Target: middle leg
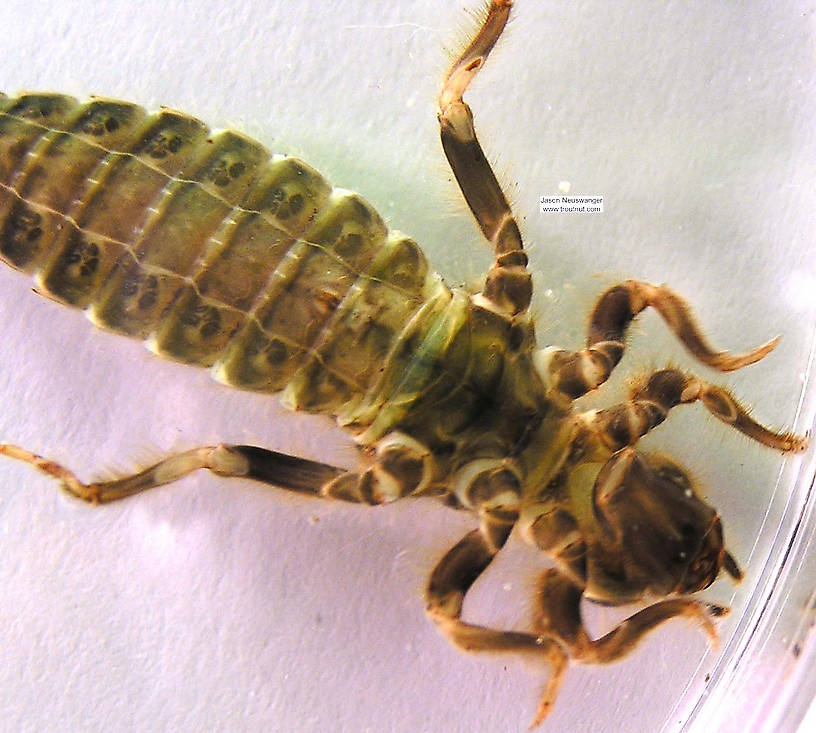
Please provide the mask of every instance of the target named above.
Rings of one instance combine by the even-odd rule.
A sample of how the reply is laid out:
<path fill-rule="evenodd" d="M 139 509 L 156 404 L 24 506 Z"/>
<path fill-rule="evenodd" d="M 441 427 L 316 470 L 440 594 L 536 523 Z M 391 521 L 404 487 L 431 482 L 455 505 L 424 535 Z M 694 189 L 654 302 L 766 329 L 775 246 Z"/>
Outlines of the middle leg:
<path fill-rule="evenodd" d="M 701 362 L 720 371 L 732 371 L 754 363 L 770 353 L 778 342 L 776 338 L 744 354 L 737 354 L 716 350 L 710 346 L 692 314 L 689 303 L 668 288 L 632 280 L 606 290 L 599 298 L 591 314 L 586 347 L 576 352 L 553 348 L 542 351 L 543 370 L 550 388 L 573 400 L 594 389 L 607 380 L 623 356 L 626 332 L 636 316 L 648 307 L 654 308 L 685 347 Z"/>
<path fill-rule="evenodd" d="M 550 665 L 550 676 L 544 690 L 534 724 L 535 726 L 546 717 L 554 704 L 570 658 L 561 643 L 550 635 L 493 629 L 463 621 L 461 616 L 464 597 L 477 578 L 484 572 L 509 535 L 513 525 L 501 523 L 493 526 L 492 531 L 485 532 L 486 526 L 469 533 L 443 557 L 432 573 L 427 590 L 427 613 L 444 635 L 461 650 L 472 652 L 519 653 L 543 658 Z"/>

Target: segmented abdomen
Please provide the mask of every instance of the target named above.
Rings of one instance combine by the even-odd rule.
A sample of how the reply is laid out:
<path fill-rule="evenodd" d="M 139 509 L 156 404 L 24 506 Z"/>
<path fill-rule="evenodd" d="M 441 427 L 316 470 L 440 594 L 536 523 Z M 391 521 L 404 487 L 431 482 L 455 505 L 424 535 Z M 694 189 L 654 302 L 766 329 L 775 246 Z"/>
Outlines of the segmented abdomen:
<path fill-rule="evenodd" d="M 430 270 L 415 242 L 388 230 L 379 215 L 358 195 L 332 188 L 315 170 L 295 158 L 270 155 L 260 144 L 228 130 L 213 134 L 198 120 L 166 109 L 152 115 L 132 104 L 99 98 L 83 103 L 56 94 L 26 94 L 13 99 L 0 95 L 0 257 L 9 264 L 34 275 L 43 293 L 85 310 L 97 325 L 143 339 L 160 355 L 212 368 L 218 379 L 238 387 L 266 391 L 286 389 L 289 403 L 296 408 L 334 412 L 364 401 L 365 393 L 384 396 L 390 391 L 383 382 L 398 380 L 397 356 L 402 344 L 419 340 L 450 301 L 450 294 Z"/>

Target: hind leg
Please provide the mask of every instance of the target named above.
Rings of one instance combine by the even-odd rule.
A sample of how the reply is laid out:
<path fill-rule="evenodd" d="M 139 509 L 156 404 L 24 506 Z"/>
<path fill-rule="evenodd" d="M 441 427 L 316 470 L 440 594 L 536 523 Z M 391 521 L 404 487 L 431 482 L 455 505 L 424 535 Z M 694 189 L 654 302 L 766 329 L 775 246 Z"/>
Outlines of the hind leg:
<path fill-rule="evenodd" d="M 504 314 L 515 315 L 528 310 L 532 292 L 530 276 L 526 269 L 527 257 L 523 250 L 521 235 L 506 198 L 476 136 L 471 108 L 463 100 L 463 94 L 484 63 L 504 29 L 511 10 L 511 0 L 493 0 L 488 6 L 479 29 L 453 64 L 446 77 L 438 101 L 442 146 L 461 191 L 486 239 L 492 244 L 495 255 L 494 263 L 488 272 L 482 296 L 488 307 Z"/>
<path fill-rule="evenodd" d="M 14 445 L 0 443 L 0 455 L 28 463 L 44 473 L 58 480 L 65 491 L 75 497 L 93 504 L 108 503 L 175 481 L 199 469 L 206 469 L 220 476 L 252 479 L 296 492 L 353 502 L 373 504 L 387 503 L 408 494 L 421 492 L 431 482 L 432 470 L 430 454 L 416 441 L 398 433 L 392 433 L 379 442 L 375 459 L 371 466 L 358 473 L 255 446 L 237 445 L 223 445 L 203 447 L 170 456 L 144 470 L 118 479 L 87 483 L 81 481 L 66 467 Z"/>

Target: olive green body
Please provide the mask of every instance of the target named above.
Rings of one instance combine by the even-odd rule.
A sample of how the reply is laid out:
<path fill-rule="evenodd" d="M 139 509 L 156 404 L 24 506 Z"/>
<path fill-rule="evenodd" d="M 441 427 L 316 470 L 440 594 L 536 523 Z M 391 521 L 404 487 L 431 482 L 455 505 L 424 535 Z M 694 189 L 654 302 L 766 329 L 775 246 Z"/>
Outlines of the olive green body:
<path fill-rule="evenodd" d="M 468 293 L 449 290 L 428 265 L 415 241 L 389 230 L 374 209 L 358 195 L 332 187 L 316 171 L 293 157 L 271 156 L 260 144 L 228 130 L 213 134 L 198 120 L 166 109 L 152 115 L 136 105 L 101 98 L 82 103 L 58 94 L 26 94 L 16 98 L 0 97 L 0 257 L 10 265 L 33 275 L 44 295 L 85 310 L 96 325 L 144 340 L 159 355 L 210 368 L 218 380 L 239 388 L 283 393 L 284 402 L 294 408 L 334 415 L 367 445 L 398 428 L 441 454 L 508 455 L 518 449 L 531 428 L 526 417 L 547 412 L 531 362 L 533 331 L 475 303 Z"/>

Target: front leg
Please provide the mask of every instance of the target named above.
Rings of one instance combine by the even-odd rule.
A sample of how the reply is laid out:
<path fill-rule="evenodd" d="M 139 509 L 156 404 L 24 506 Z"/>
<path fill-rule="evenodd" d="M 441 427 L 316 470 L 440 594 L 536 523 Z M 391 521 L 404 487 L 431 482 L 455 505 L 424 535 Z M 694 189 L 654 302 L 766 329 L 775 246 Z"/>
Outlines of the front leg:
<path fill-rule="evenodd" d="M 648 633 L 661 624 L 673 618 L 686 617 L 698 624 L 702 629 L 712 647 L 717 644 L 717 633 L 711 618 L 724 616 L 729 611 L 723 607 L 683 597 L 666 599 L 653 604 L 627 618 L 606 634 L 595 640 L 591 639 L 581 618 L 580 603 L 583 592 L 581 586 L 554 569 L 549 569 L 543 574 L 539 583 L 537 612 L 534 626 L 535 630 L 557 640 L 567 650 L 570 657 L 584 664 L 608 664 L 619 660 L 632 652 Z M 542 704 L 533 725 L 540 723 L 549 711 Z"/>
<path fill-rule="evenodd" d="M 723 422 L 752 439 L 773 449 L 785 452 L 801 452 L 807 449 L 809 441 L 808 436 L 800 436 L 790 432 L 774 431 L 764 426 L 752 418 L 749 410 L 738 402 L 728 390 L 711 384 L 678 369 L 664 369 L 651 374 L 643 383 L 632 390 L 629 401 L 598 411 L 591 411 L 582 415 L 585 423 L 612 452 L 636 444 L 639 439 L 666 419 L 670 410 L 679 405 L 701 402 L 709 412 Z"/>

